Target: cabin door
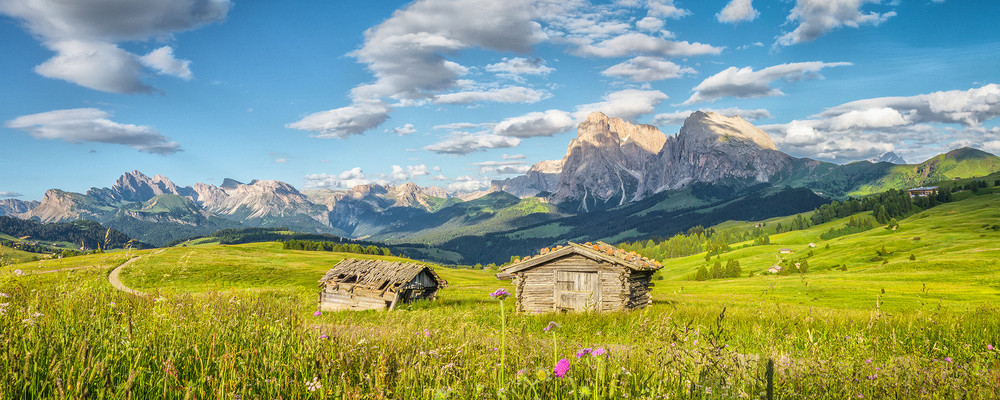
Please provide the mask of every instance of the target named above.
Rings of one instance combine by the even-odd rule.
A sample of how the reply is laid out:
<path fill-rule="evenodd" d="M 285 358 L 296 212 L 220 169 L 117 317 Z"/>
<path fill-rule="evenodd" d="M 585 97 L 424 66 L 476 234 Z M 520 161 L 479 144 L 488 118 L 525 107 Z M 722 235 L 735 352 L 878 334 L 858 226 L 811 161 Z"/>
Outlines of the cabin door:
<path fill-rule="evenodd" d="M 557 310 L 572 310 L 581 311 L 588 310 L 597 311 L 600 298 L 600 285 L 597 272 L 557 271 L 556 276 L 555 304 Z"/>

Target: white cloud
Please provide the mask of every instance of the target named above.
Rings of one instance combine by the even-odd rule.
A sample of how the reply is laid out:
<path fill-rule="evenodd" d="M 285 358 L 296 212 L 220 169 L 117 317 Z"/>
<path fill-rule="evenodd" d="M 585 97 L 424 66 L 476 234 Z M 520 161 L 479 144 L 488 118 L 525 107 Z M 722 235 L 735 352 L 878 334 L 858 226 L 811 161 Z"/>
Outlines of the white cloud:
<path fill-rule="evenodd" d="M 325 173 L 307 175 L 305 178 L 305 184 L 307 188 L 319 188 L 340 189 L 351 188 L 355 186 L 374 183 L 381 184 L 386 184 L 389 182 L 382 180 L 376 180 L 368 179 L 360 167 L 355 167 L 336 175 L 329 175 Z"/>
<path fill-rule="evenodd" d="M 710 45 L 696 42 L 692 43 L 685 41 L 674 41 L 633 32 L 628 33 L 595 43 L 583 43 L 574 50 L 578 55 L 606 58 L 621 57 L 636 54 L 642 54 L 673 57 L 681 57 L 701 55 L 716 55 L 721 53 L 722 48 L 714 47 Z"/>
<path fill-rule="evenodd" d="M 409 123 L 399 127 L 397 127 L 392 130 L 392 133 L 401 136 L 406 136 L 412 134 L 416 132 L 414 125 Z"/>
<path fill-rule="evenodd" d="M 665 94 L 657 90 L 648 90 L 626 89 L 607 94 L 602 102 L 580 105 L 574 114 L 575 118 L 582 121 L 590 113 L 596 111 L 600 111 L 611 117 L 621 118 L 627 120 L 634 120 L 640 116 L 654 112 L 654 108 L 669 97 Z"/>
<path fill-rule="evenodd" d="M 162 135 L 154 127 L 118 123 L 108 119 L 112 114 L 102 110 L 93 108 L 80 108 L 52 111 L 18 117 L 5 123 L 6 127 L 24 131 L 39 139 L 57 139 L 72 143 L 95 142 L 125 145 L 141 152 L 166 155 L 181 151 L 179 144 Z"/>
<path fill-rule="evenodd" d="M 390 175 L 393 180 L 400 181 L 404 180 L 408 178 L 408 174 L 407 174 L 405 169 L 398 165 L 391 165 L 392 171 Z"/>
<path fill-rule="evenodd" d="M 276 163 L 287 163 L 287 159 L 283 157 L 282 158 L 278 158 L 273 161 Z"/>
<path fill-rule="evenodd" d="M 648 16 L 636 22 L 636 27 L 641 30 L 651 32 L 658 32 L 662 30 L 665 22 L 661 19 L 649 16 Z"/>
<path fill-rule="evenodd" d="M 682 67 L 672 62 L 657 57 L 639 56 L 608 68 L 601 72 L 602 75 L 615 77 L 626 78 L 635 82 L 646 82 L 677 78 L 681 77 L 686 74 L 695 74 L 696 70 L 686 67 Z"/>
<path fill-rule="evenodd" d="M 790 22 L 798 22 L 799 24 L 793 31 L 785 33 L 776 40 L 775 46 L 786 46 L 806 42 L 810 42 L 842 26 L 857 28 L 862 25 L 870 25 L 877 26 L 897 14 L 893 10 L 885 13 L 871 12 L 866 13 L 861 11 L 861 7 L 867 3 L 879 3 L 879 0 L 797 0 L 796 5 L 786 19 Z"/>
<path fill-rule="evenodd" d="M 735 116 L 737 115 L 746 120 L 753 121 L 772 117 L 769 111 L 765 109 L 753 109 L 747 110 L 736 108 L 715 109 L 707 108 L 699 111 L 709 112 L 713 112 L 727 116 Z M 682 125 L 684 122 L 695 110 L 684 110 L 671 113 L 658 114 L 653 117 L 652 124 L 657 125 Z"/>
<path fill-rule="evenodd" d="M 784 95 L 783 91 L 771 87 L 771 83 L 777 80 L 782 79 L 793 81 L 811 78 L 822 78 L 818 73 L 822 68 L 853 65 L 851 63 L 843 62 L 828 63 L 824 62 L 801 62 L 776 65 L 755 72 L 751 67 L 738 68 L 730 67 L 704 80 L 693 89 L 694 94 L 682 104 L 692 104 L 707 101 L 711 102 L 722 97 L 752 98 Z"/>
<path fill-rule="evenodd" d="M 772 135 L 782 150 L 795 154 L 835 160 L 851 160 L 862 159 L 886 151 L 895 151 L 912 160 L 925 159 L 929 156 L 963 146 L 988 148 L 993 141 L 1000 140 L 1000 127 L 984 128 L 980 124 L 1000 117 L 1000 85 L 990 84 L 978 88 L 937 92 L 905 97 L 887 97 L 859 100 L 830 108 L 808 119 L 760 127 Z"/>
<path fill-rule="evenodd" d="M 509 160 L 503 161 L 487 161 L 474 163 L 470 164 L 479 167 L 479 175 L 487 175 L 491 174 L 496 175 L 517 175 L 526 173 L 530 169 L 531 165 L 525 165 L 525 161 Z"/>
<path fill-rule="evenodd" d="M 480 91 L 467 91 L 443 94 L 435 96 L 433 102 L 440 104 L 465 104 L 481 102 L 524 103 L 533 103 L 541 100 L 550 97 L 549 92 L 516 86 Z"/>
<path fill-rule="evenodd" d="M 567 131 L 577 125 L 570 113 L 559 110 L 548 110 L 544 112 L 533 112 L 521 116 L 509 118 L 502 121 L 494 127 L 493 132 L 498 135 L 524 138 L 540 136 L 550 136 Z"/>
<path fill-rule="evenodd" d="M 540 58 L 529 58 L 516 57 L 512 58 L 503 58 L 500 63 L 490 64 L 484 68 L 488 71 L 507 76 L 534 75 L 545 75 L 551 73 L 555 69 L 547 66 L 545 60 Z"/>
<path fill-rule="evenodd" d="M 335 138 L 342 139 L 353 134 L 360 134 L 379 125 L 388 119 L 390 108 L 383 102 L 370 102 L 352 105 L 332 110 L 314 113 L 306 116 L 297 122 L 286 124 L 286 128 L 296 129 L 316 132 L 315 138 Z"/>
<path fill-rule="evenodd" d="M 520 144 L 521 140 L 515 137 L 503 136 L 487 133 L 479 133 L 473 134 L 462 132 L 456 132 L 443 141 L 426 146 L 422 149 L 442 154 L 449 154 L 462 155 L 493 148 L 506 148 L 515 147 Z"/>
<path fill-rule="evenodd" d="M 461 122 L 457 123 L 454 123 L 438 125 L 432 127 L 437 130 L 467 130 L 474 129 L 482 127 L 491 127 L 496 124 L 490 123 L 476 123 Z"/>
<path fill-rule="evenodd" d="M 666 18 L 679 18 L 690 14 L 690 11 L 676 7 L 673 0 L 649 0 L 647 4 L 648 8 L 648 16 Z"/>
<path fill-rule="evenodd" d="M 0 191 L 0 198 L 22 197 L 23 195 L 20 193 L 9 191 Z"/>
<path fill-rule="evenodd" d="M 140 3 L 121 1 L 0 0 L 0 12 L 24 22 L 24 26 L 41 41 L 44 46 L 56 52 L 55 56 L 35 68 L 36 72 L 46 77 L 65 80 L 92 89 L 121 94 L 148 93 L 155 89 L 142 82 L 142 65 L 146 65 L 160 73 L 177 76 L 186 79 L 190 78 L 189 61 L 174 59 L 171 47 L 161 48 L 146 56 L 141 57 L 120 49 L 117 43 L 150 39 L 167 40 L 175 33 L 193 29 L 209 23 L 223 21 L 232 5 L 230 0 L 147 1 Z"/>
<path fill-rule="evenodd" d="M 752 7 L 752 0 L 732 0 L 716 15 L 718 22 L 729 23 L 735 23 L 745 21 L 751 21 L 755 19 L 759 16 L 759 12 Z"/>
<path fill-rule="evenodd" d="M 501 155 L 504 160 L 519 160 L 526 159 L 526 156 L 523 154 L 509 154 L 505 153 Z"/>
<path fill-rule="evenodd" d="M 457 85 L 460 77 L 468 72 L 466 68 L 445 57 L 475 47 L 492 50 L 526 52 L 535 44 L 547 38 L 539 24 L 533 20 L 537 10 L 529 0 L 514 0 L 499 2 L 488 0 L 418 0 L 393 13 L 392 17 L 366 31 L 364 45 L 350 54 L 370 70 L 376 79 L 373 83 L 358 86 L 351 90 L 353 105 L 315 114 L 322 115 L 323 123 L 332 122 L 333 128 L 323 128 L 323 137 L 343 138 L 351 134 L 359 134 L 384 122 L 391 110 L 385 104 L 383 99 L 388 97 L 399 100 L 405 105 L 414 100 L 428 99 Z M 316 124 L 304 124 L 300 121 L 286 126 L 298 129 L 316 130 Z M 382 104 L 381 108 L 368 110 L 366 104 Z"/>
<path fill-rule="evenodd" d="M 487 189 L 491 187 L 491 182 L 489 178 L 484 178 L 478 179 L 471 176 L 461 176 L 456 178 L 453 182 L 447 185 L 447 190 L 454 192 L 472 192 Z"/>
<path fill-rule="evenodd" d="M 175 58 L 171 47 L 165 46 L 157 49 L 144 56 L 140 57 L 139 60 L 143 65 L 156 70 L 160 74 L 172 75 L 187 80 L 193 79 L 193 75 L 190 69 L 191 60 L 180 60 Z"/>

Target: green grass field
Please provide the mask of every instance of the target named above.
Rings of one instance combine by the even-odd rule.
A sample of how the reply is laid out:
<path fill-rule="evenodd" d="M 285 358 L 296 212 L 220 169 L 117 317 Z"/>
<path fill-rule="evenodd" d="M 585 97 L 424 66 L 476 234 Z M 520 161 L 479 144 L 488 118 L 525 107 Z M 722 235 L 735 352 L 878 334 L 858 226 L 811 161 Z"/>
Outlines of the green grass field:
<path fill-rule="evenodd" d="M 514 288 L 493 278 L 495 271 L 437 268 L 449 283 L 436 300 L 403 305 L 396 311 L 337 312 L 314 315 L 318 278 L 337 261 L 356 254 L 283 250 L 278 242 L 223 246 L 213 244 L 102 254 L 18 264 L 0 268 L 0 367 L 8 378 L 0 381 L 0 398 L 177 398 L 496 399 L 683 398 L 706 399 L 766 398 L 770 379 L 775 398 L 815 398 L 1000 399 L 1000 328 L 1000 233 L 990 228 L 1000 222 L 1000 194 L 985 194 L 938 206 L 902 220 L 896 232 L 881 228 L 824 241 L 818 235 L 846 223 L 843 219 L 801 230 L 772 235 L 770 246 L 735 246 L 718 259 L 739 259 L 744 277 L 693 282 L 687 278 L 705 262 L 704 254 L 666 261 L 654 288 L 654 304 L 642 311 L 600 314 L 510 314 L 514 299 L 505 300 L 506 317 L 501 320 L 500 303 L 486 295 L 499 287 Z M 780 257 L 809 260 L 808 274 L 746 277 L 773 265 Z M 121 274 L 125 285 L 151 294 L 151 298 L 138 298 L 112 289 L 106 279 L 109 270 L 134 256 L 140 257 Z M 565 377 L 553 376 L 553 366 L 564 357 L 571 365 Z M 888 252 L 888 263 L 870 260 L 883 245 Z M 585 355 L 585 348 L 603 349 L 604 356 Z M 69 268 L 73 271 L 39 274 L 35 272 Z M 551 321 L 559 326 L 550 332 L 543 330 Z M 779 248 L 792 248 L 793 254 L 778 254 Z M 846 264 L 847 271 L 825 267 Z M 769 220 L 768 226 L 791 218 Z"/>

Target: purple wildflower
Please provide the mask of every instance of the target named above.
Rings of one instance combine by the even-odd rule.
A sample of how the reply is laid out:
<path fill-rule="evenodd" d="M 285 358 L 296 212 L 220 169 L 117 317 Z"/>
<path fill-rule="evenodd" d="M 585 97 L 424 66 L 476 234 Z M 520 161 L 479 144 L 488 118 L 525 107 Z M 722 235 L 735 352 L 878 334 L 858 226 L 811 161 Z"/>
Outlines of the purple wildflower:
<path fill-rule="evenodd" d="M 555 376 L 560 378 L 565 377 L 570 367 L 570 363 L 568 359 L 563 358 L 559 360 L 556 364 L 554 368 L 554 372 Z"/>
<path fill-rule="evenodd" d="M 559 326 L 556 322 L 552 321 L 544 328 L 543 327 L 543 331 L 547 332 L 558 327 Z"/>
<path fill-rule="evenodd" d="M 995 347 L 991 344 L 989 344 L 986 346 L 987 350 L 992 351 L 994 348 Z"/>
<path fill-rule="evenodd" d="M 949 363 L 953 363 L 953 361 L 950 357 L 946 357 L 945 356 L 944 361 Z"/>
<path fill-rule="evenodd" d="M 601 347 L 594 349 L 593 350 L 591 353 L 593 356 L 598 357 L 606 354 L 606 350 L 603 348 L 599 348 Z"/>
<path fill-rule="evenodd" d="M 869 358 L 870 359 L 866 359 L 865 363 L 867 364 L 871 364 L 872 362 L 873 361 Z"/>
<path fill-rule="evenodd" d="M 425 338 L 429 338 L 431 336 L 431 332 L 427 329 L 424 329 L 423 334 Z"/>
<path fill-rule="evenodd" d="M 319 336 L 319 339 L 327 339 L 329 338 L 328 335 L 327 335 L 324 334 Z"/>
<path fill-rule="evenodd" d="M 314 316 L 319 316 L 323 313 L 319 310 L 318 310 L 313 313 Z"/>
<path fill-rule="evenodd" d="M 592 348 L 588 347 L 580 350 L 576 353 L 576 357 L 579 358 L 581 358 L 592 352 Z"/>
<path fill-rule="evenodd" d="M 489 294 L 490 297 L 497 299 L 502 300 L 510 296 L 511 294 L 504 288 L 500 288 L 495 291 L 494 292 Z"/>

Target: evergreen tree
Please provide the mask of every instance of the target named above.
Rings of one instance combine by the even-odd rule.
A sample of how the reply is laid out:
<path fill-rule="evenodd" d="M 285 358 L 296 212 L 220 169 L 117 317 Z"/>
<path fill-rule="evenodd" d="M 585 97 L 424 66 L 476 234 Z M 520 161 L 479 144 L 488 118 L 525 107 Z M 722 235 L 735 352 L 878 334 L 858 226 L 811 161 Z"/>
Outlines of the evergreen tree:
<path fill-rule="evenodd" d="M 707 280 L 709 275 L 708 271 L 704 265 L 703 265 L 697 270 L 695 278 L 698 281 L 703 281 Z"/>
<path fill-rule="evenodd" d="M 723 268 L 721 262 L 717 260 L 714 264 L 711 269 L 711 273 L 710 275 L 712 279 L 717 279 L 725 277 L 724 274 Z"/>

